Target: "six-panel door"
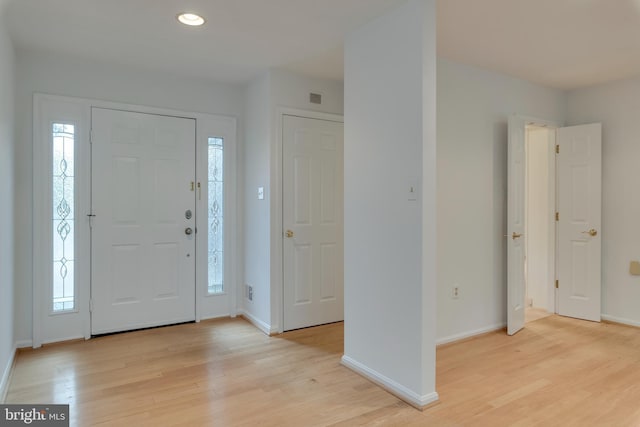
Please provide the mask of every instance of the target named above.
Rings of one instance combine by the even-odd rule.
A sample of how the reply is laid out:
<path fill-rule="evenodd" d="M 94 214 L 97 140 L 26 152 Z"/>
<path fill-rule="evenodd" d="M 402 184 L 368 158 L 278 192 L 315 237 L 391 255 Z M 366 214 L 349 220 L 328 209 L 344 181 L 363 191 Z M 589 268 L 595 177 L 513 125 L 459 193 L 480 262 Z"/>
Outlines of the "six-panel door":
<path fill-rule="evenodd" d="M 195 177 L 195 120 L 98 108 L 92 108 L 92 212 L 95 216 L 92 220 L 92 334 L 98 334 L 195 320 L 195 217 L 186 215 L 187 211 L 195 212 L 195 193 L 192 188 Z"/>

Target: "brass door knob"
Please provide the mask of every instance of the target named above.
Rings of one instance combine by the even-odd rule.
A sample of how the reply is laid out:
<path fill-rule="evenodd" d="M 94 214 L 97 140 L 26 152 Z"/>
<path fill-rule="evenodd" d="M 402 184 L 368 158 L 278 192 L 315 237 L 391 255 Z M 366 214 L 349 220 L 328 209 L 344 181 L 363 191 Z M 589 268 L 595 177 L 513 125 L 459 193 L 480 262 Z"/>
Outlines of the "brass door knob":
<path fill-rule="evenodd" d="M 522 237 L 522 234 L 520 234 L 515 232 L 514 231 L 512 235 L 504 235 L 504 237 L 510 237 L 514 240 L 518 238 Z"/>
<path fill-rule="evenodd" d="M 292 230 L 288 230 L 285 232 L 285 236 L 288 238 L 293 238 L 294 236 L 294 232 Z"/>
<path fill-rule="evenodd" d="M 598 232 L 594 229 L 589 229 L 591 230 L 580 232 L 583 234 L 588 234 L 592 237 L 593 237 L 597 236 Z"/>

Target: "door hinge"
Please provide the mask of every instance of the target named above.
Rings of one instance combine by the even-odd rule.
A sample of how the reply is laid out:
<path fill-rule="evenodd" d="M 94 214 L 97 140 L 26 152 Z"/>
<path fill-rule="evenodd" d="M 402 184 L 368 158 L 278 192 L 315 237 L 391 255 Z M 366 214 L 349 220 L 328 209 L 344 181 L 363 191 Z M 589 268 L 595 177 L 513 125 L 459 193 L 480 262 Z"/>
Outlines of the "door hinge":
<path fill-rule="evenodd" d="M 92 228 L 93 228 L 93 219 L 97 216 L 94 214 L 87 214 L 86 216 L 88 217 L 89 221 L 89 227 Z"/>
<path fill-rule="evenodd" d="M 89 304 L 89 308 L 90 312 L 93 312 L 93 301 L 94 300 L 90 299 Z"/>
<path fill-rule="evenodd" d="M 555 288 L 558 289 L 559 287 L 559 280 L 556 280 L 555 283 Z"/>
<path fill-rule="evenodd" d="M 93 129 L 91 129 L 90 134 L 90 144 L 94 143 L 93 142 Z"/>
<path fill-rule="evenodd" d="M 560 153 L 560 149 L 559 145 L 556 145 L 555 148 L 556 154 L 559 154 Z"/>
<path fill-rule="evenodd" d="M 556 212 L 555 215 L 555 220 L 558 221 L 559 221 L 559 212 Z"/>

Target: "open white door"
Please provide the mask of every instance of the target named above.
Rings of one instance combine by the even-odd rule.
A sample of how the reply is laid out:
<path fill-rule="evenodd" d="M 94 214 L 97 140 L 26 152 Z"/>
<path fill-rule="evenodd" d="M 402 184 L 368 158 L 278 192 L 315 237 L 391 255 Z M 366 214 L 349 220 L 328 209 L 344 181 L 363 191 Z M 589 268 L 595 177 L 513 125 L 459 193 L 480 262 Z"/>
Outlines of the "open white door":
<path fill-rule="evenodd" d="M 593 321 L 600 321 L 601 307 L 601 123 L 557 129 L 558 158 L 558 210 L 559 214 L 558 231 L 558 314 Z"/>
<path fill-rule="evenodd" d="M 525 275 L 524 271 L 525 251 L 524 239 L 525 219 L 525 128 L 526 124 L 524 119 L 513 115 L 508 122 L 508 179 L 507 248 L 508 279 L 507 316 L 507 330 L 509 335 L 513 335 L 524 327 L 525 317 Z"/>

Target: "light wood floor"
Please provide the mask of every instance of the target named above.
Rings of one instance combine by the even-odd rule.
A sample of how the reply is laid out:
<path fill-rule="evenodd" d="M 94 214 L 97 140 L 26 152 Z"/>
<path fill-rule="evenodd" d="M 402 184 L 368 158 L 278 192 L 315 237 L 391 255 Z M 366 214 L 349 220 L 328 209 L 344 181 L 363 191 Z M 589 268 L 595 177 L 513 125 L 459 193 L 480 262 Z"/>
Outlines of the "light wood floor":
<path fill-rule="evenodd" d="M 553 316 L 530 323 L 513 338 L 499 332 L 438 348 L 437 387 L 442 402 L 423 412 L 419 412 L 340 365 L 343 336 L 342 323 L 287 333 L 277 337 L 267 337 L 242 319 L 219 320 L 123 334 L 23 351 L 18 355 L 8 394 L 8 403 L 67 403 L 71 405 L 72 425 L 153 426 L 325 426 L 329 425 L 464 426 L 640 426 L 640 329 L 616 325 L 593 323 Z"/>
<path fill-rule="evenodd" d="M 527 307 L 525 311 L 525 323 L 527 323 L 541 319 L 552 315 L 552 313 L 550 313 L 546 310 L 541 308 Z"/>

